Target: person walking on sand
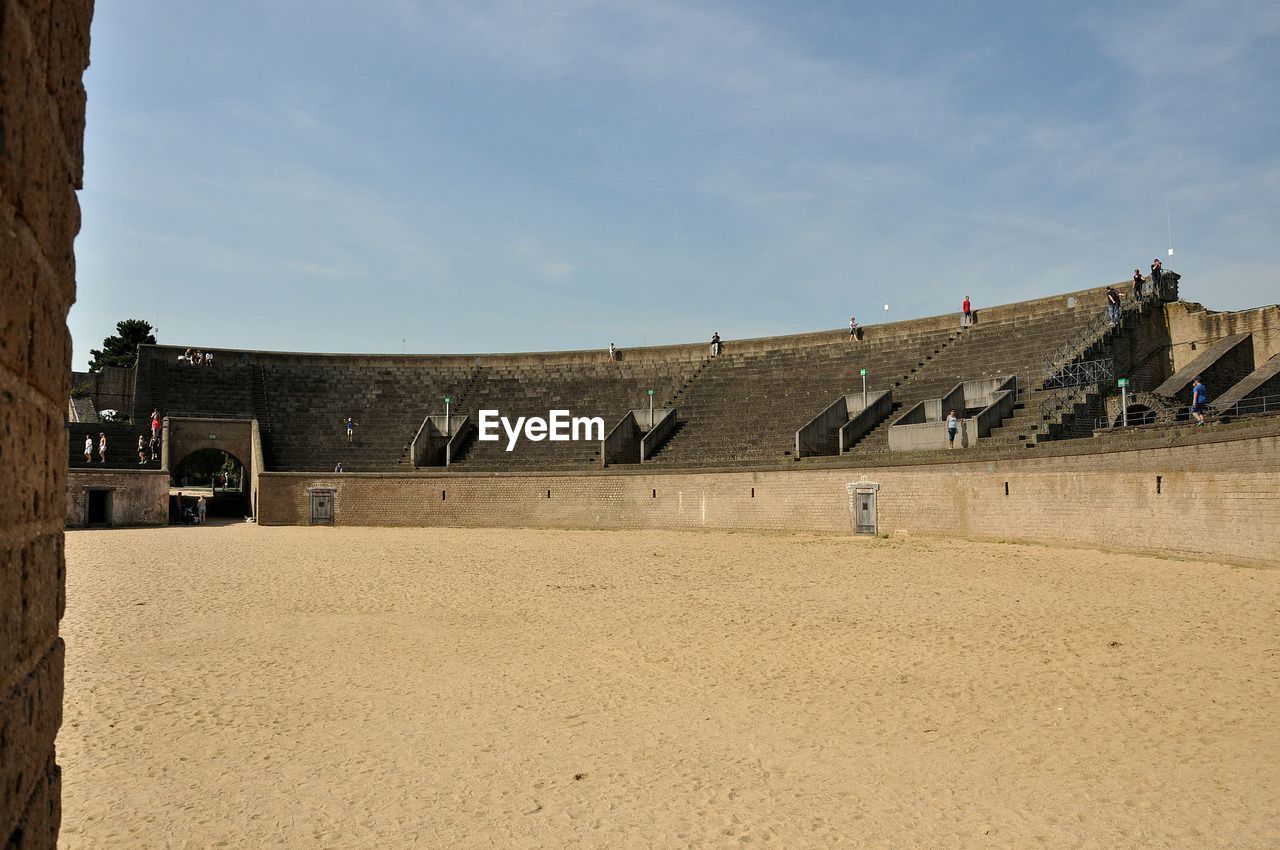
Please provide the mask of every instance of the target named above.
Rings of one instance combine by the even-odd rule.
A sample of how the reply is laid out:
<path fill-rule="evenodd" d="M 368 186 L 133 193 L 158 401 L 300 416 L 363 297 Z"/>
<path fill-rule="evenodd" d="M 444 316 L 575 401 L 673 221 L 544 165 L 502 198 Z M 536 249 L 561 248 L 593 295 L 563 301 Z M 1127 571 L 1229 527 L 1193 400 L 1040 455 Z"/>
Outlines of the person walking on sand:
<path fill-rule="evenodd" d="M 963 300 L 962 305 L 962 327 L 967 327 L 972 325 L 973 321 L 970 297 L 966 295 Z"/>
<path fill-rule="evenodd" d="M 347 417 L 344 424 L 347 438 L 349 444 L 353 442 L 353 436 L 355 427 L 358 425 L 352 417 Z"/>
<path fill-rule="evenodd" d="M 957 416 L 955 409 L 949 411 L 947 418 L 948 450 L 953 449 L 960 422 L 963 420 Z"/>
<path fill-rule="evenodd" d="M 99 463 L 105 463 L 105 455 L 107 447 L 107 439 L 104 433 L 100 432 L 98 445 Z"/>
<path fill-rule="evenodd" d="M 1207 389 L 1199 375 L 1194 380 L 1192 388 L 1192 399 L 1191 410 L 1192 414 L 1196 420 L 1197 426 L 1201 426 L 1205 425 L 1205 413 L 1208 404 Z"/>
<path fill-rule="evenodd" d="M 84 451 L 85 463 L 92 464 L 93 446 L 93 441 L 92 436 L 87 434 L 85 438 L 84 447 Z"/>
<path fill-rule="evenodd" d="M 206 501 L 203 495 L 200 495 L 196 504 L 197 518 L 197 524 L 204 525 L 206 521 L 206 516 L 207 506 Z"/>

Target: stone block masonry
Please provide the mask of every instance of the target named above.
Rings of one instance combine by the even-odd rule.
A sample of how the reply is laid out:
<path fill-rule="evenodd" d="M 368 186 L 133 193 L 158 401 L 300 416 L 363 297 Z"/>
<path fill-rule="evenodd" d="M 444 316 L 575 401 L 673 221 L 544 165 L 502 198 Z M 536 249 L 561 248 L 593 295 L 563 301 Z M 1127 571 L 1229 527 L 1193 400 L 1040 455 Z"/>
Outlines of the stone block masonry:
<path fill-rule="evenodd" d="M 951 536 L 974 539 L 1031 541 L 1083 547 L 1152 552 L 1248 564 L 1280 565 L 1280 435 L 1175 446 L 1044 457 L 891 466 L 749 471 L 479 475 L 475 474 L 321 475 L 302 473 L 267 473 L 259 476 L 259 520 L 262 525 L 308 524 L 311 492 L 332 490 L 335 524 L 377 526 L 477 526 L 605 529 L 624 528 L 698 528 L 853 533 L 847 485 L 864 479 L 879 483 L 878 514 L 880 532 Z"/>
<path fill-rule="evenodd" d="M 85 96 L 82 79 L 88 60 L 92 0 L 0 0 L 0 447 L 0 643 L 0 846 L 12 850 L 56 847 L 60 813 L 60 776 L 53 745 L 61 720 L 63 645 L 57 629 L 65 606 L 63 544 L 67 464 L 63 420 L 69 388 L 71 341 L 65 321 L 75 293 L 74 240 L 81 222 L 76 190 L 81 185 Z"/>
<path fill-rule="evenodd" d="M 80 528 L 88 525 L 88 511 L 89 494 L 94 491 L 103 491 L 111 495 L 105 506 L 109 511 L 105 524 L 113 527 L 132 526 L 158 526 L 167 524 L 169 504 L 169 472 L 157 470 L 73 470 L 69 472 L 66 499 L 66 528 Z"/>

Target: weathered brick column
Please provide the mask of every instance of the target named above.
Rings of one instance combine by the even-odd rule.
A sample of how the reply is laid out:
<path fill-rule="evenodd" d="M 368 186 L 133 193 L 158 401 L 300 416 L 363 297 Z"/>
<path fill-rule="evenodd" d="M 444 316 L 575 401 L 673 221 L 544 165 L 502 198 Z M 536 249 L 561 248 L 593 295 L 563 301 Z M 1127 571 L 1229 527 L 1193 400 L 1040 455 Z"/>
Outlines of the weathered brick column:
<path fill-rule="evenodd" d="M 62 717 L 63 643 L 57 632 L 65 604 L 63 547 L 66 459 L 62 422 L 68 391 L 71 351 L 66 319 L 76 289 L 73 243 L 81 222 L 75 190 L 82 185 L 85 94 L 81 79 L 87 64 L 93 0 L 0 0 L 0 847 L 25 849 L 55 847 L 60 819 L 60 778 L 53 745 Z"/>

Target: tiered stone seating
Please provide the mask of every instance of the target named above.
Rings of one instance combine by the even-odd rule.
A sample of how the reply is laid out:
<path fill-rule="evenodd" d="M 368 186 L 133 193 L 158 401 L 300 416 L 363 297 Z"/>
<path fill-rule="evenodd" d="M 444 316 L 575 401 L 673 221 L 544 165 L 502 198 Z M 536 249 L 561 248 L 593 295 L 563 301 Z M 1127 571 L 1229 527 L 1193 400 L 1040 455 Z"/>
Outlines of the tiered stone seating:
<path fill-rule="evenodd" d="M 1011 447 L 1023 443 L 1028 435 L 1038 430 L 1042 421 L 1039 403 L 1044 394 L 1038 389 L 1049 355 L 1071 338 L 1080 324 L 1106 308 L 1099 295 L 1098 299 L 1081 298 L 1073 308 L 1057 303 L 1007 318 L 994 318 L 965 329 L 961 339 L 909 378 L 895 393 L 895 399 L 906 408 L 923 400 L 942 397 L 959 382 L 981 378 L 1013 375 L 1019 378 L 1018 400 L 1013 415 L 983 441 L 990 447 L 1005 444 Z M 866 454 L 888 452 L 888 420 L 865 436 L 853 450 Z"/>
<path fill-rule="evenodd" d="M 475 367 L 408 361 L 398 366 L 332 357 L 280 363 L 265 362 L 259 367 L 265 398 L 260 420 L 268 469 L 331 472 L 339 462 L 347 472 L 409 470 L 407 449 L 426 414 L 443 409 L 442 396 L 458 392 L 470 379 Z M 350 416 L 357 422 L 353 440 L 348 444 L 344 422 Z"/>
<path fill-rule="evenodd" d="M 852 343 L 841 331 L 727 342 L 720 358 L 707 359 L 705 345 L 673 346 L 626 353 L 619 363 L 593 352 L 475 356 L 316 355 L 216 351 L 214 366 L 193 368 L 177 361 L 178 348 L 144 347 L 138 366 L 134 416 L 143 418 L 154 405 L 167 415 L 257 417 L 262 428 L 268 470 L 331 472 L 339 461 L 348 472 L 402 471 L 412 468 L 409 447 L 426 414 L 443 414 L 442 395 L 453 397 L 452 411 L 478 419 L 480 409 L 493 409 L 513 420 L 564 408 L 573 416 L 602 416 L 608 431 L 631 408 L 645 408 L 652 387 L 655 406 L 678 408 L 678 430 L 650 462 L 664 468 L 780 463 L 793 455 L 795 431 L 842 394 L 861 391 L 860 368 L 869 370 L 868 390 L 893 389 L 895 413 L 924 399 L 940 397 L 961 381 L 1016 374 L 1022 386 L 1015 414 L 987 440 L 991 447 L 1025 445 L 1029 434 L 1044 431 L 1038 391 L 1047 359 L 1061 346 L 1070 347 L 1081 324 L 1105 308 L 1101 289 L 981 311 L 978 325 L 960 331 L 957 315 L 866 328 L 864 340 Z M 452 459 L 458 471 L 587 468 L 599 464 L 599 442 L 521 441 L 508 453 L 505 441 L 473 442 Z M 853 454 L 888 451 L 887 428 L 893 414 L 852 448 Z M 358 423 L 353 444 L 347 444 L 342 422 L 351 415 Z"/>
<path fill-rule="evenodd" d="M 138 421 L 149 417 L 151 410 L 156 409 L 162 416 L 205 415 L 250 418 L 254 416 L 251 367 L 243 357 L 217 354 L 213 365 L 195 367 L 177 359 L 178 350 L 164 348 L 154 356 L 144 359 L 136 386 L 133 418 Z"/>
<path fill-rule="evenodd" d="M 842 394 L 862 391 L 860 369 L 868 369 L 868 390 L 896 389 L 959 337 L 957 329 L 934 329 L 851 342 L 836 334 L 825 334 L 827 341 L 796 347 L 767 349 L 754 346 L 738 352 L 730 342 L 721 356 L 714 359 L 702 375 L 668 402 L 679 410 L 680 429 L 651 462 L 660 466 L 700 466 L 782 462 L 793 454 L 795 431 Z"/>
<path fill-rule="evenodd" d="M 648 390 L 653 388 L 655 407 L 677 394 L 706 364 L 687 352 L 671 359 L 603 361 L 590 363 L 522 363 L 481 367 L 459 401 L 458 411 L 467 413 L 477 425 L 480 409 L 495 409 L 514 423 L 519 416 L 546 418 L 551 409 L 567 409 L 571 416 L 603 417 L 606 434 L 630 409 L 648 407 Z M 521 439 L 511 452 L 506 451 L 506 436 L 497 442 L 473 440 L 452 465 L 464 470 L 543 469 L 585 468 L 600 465 L 600 441 L 535 442 Z"/>
<path fill-rule="evenodd" d="M 140 435 L 149 441 L 150 435 L 150 421 L 138 425 L 100 422 L 86 423 L 66 423 L 68 461 L 71 469 L 160 469 L 159 461 L 149 461 L 145 464 L 138 464 L 137 441 Z M 105 464 L 98 462 L 98 439 L 101 432 L 106 435 L 108 444 Z M 83 452 L 85 436 L 92 437 L 94 451 L 92 463 L 85 463 Z"/>

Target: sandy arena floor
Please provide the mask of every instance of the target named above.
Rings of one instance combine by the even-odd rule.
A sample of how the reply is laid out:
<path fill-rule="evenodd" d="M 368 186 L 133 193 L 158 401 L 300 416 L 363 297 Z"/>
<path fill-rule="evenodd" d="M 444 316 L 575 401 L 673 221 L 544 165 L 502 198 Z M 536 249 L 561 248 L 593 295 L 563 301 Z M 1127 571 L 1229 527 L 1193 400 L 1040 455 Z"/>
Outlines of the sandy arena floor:
<path fill-rule="evenodd" d="M 66 713 L 58 747 L 64 771 L 63 845 L 68 848 L 147 847 L 868 847 L 1277 847 L 1280 839 L 1280 572 L 1018 545 L 710 533 L 264 528 L 238 526 L 68 533 Z"/>

